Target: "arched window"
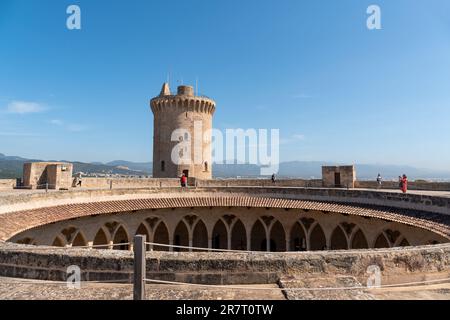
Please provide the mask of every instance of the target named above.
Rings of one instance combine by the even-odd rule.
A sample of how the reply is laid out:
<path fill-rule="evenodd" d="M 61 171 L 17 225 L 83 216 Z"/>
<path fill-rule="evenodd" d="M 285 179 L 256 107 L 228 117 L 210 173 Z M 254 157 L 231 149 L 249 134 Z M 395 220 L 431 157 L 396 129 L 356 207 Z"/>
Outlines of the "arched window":
<path fill-rule="evenodd" d="M 165 171 L 165 161 L 161 161 L 161 171 Z"/>

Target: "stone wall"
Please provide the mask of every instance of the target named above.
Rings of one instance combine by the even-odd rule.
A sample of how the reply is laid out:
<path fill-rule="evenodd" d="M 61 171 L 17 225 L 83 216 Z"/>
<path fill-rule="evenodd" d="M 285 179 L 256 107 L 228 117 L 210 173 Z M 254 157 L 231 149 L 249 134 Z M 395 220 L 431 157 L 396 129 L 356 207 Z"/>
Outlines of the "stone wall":
<path fill-rule="evenodd" d="M 180 185 L 179 179 L 161 178 L 160 179 L 144 178 L 100 178 L 82 177 L 82 184 L 81 188 L 103 189 L 107 189 L 112 187 L 112 189 L 124 188 L 128 188 L 165 187 L 175 187 Z"/>
<path fill-rule="evenodd" d="M 256 254 L 242 253 L 187 253 L 151 252 L 147 253 L 147 278 L 183 282 L 210 284 L 251 284 L 274 283 L 282 276 L 301 276 L 318 274 L 325 275 L 350 275 L 367 281 L 367 267 L 377 265 L 381 271 L 383 284 L 387 284 L 385 280 L 392 276 L 398 277 L 402 275 L 412 276 L 434 273 L 450 272 L 450 246 L 445 244 L 422 247 L 356 251 L 343 251 L 311 253 L 260 253 Z M 44 250 L 22 245 L 8 244 L 0 244 L 0 276 L 59 281 L 65 281 L 67 277 L 66 271 L 68 266 L 77 265 L 81 267 L 83 281 L 125 280 L 132 281 L 133 267 L 133 257 L 131 252 L 121 251 L 74 249 L 54 249 Z"/>
<path fill-rule="evenodd" d="M 353 165 L 349 166 L 322 166 L 322 175 L 323 187 L 339 187 L 354 188 L 356 177 L 355 167 Z"/>
<path fill-rule="evenodd" d="M 32 189 L 43 188 L 47 185 L 49 189 L 70 189 L 72 186 L 72 179 L 73 165 L 69 163 L 49 162 L 35 162 L 31 163 L 25 163 L 23 167 L 23 181 L 24 187 L 28 187 Z"/>
<path fill-rule="evenodd" d="M 17 180 L 15 179 L 0 179 L 0 190 L 4 190 L 2 189 L 8 190 L 8 189 L 10 190 L 16 187 L 17 184 Z"/>
<path fill-rule="evenodd" d="M 270 179 L 212 179 L 204 180 L 192 178 L 189 182 L 191 186 L 204 187 L 237 187 L 241 186 L 268 187 L 288 187 L 311 188 L 323 188 L 322 179 L 309 180 L 303 179 L 283 179 L 277 180 L 273 184 Z M 158 187 L 174 187 L 179 186 L 179 180 L 175 178 L 101 178 L 84 177 L 82 180 L 82 189 L 109 189 L 111 185 L 111 180 L 113 183 L 112 188 L 135 188 Z M 450 191 L 450 182 L 438 182 L 410 181 L 408 184 L 409 190 L 442 191 Z M 355 188 L 372 189 L 378 189 L 377 181 L 355 181 Z M 0 190 L 7 189 L 13 189 L 16 185 L 16 179 L 0 179 Z M 384 181 L 382 184 L 382 189 L 398 189 L 398 183 L 395 181 Z"/>
<path fill-rule="evenodd" d="M 439 191 L 450 191 L 450 182 L 437 182 L 415 181 L 408 181 L 408 189 L 411 190 Z M 355 188 L 377 189 L 378 185 L 376 181 L 355 181 Z M 399 183 L 396 181 L 383 181 L 381 188 L 384 189 L 399 189 Z"/>
<path fill-rule="evenodd" d="M 322 187 L 322 180 L 320 179 L 313 180 L 297 179 L 290 179 L 276 180 L 274 184 L 270 179 L 226 179 L 222 180 L 216 179 L 210 180 L 196 180 L 196 187 L 236 187 L 243 186 L 266 187 L 289 187 L 312 188 L 317 188 Z"/>

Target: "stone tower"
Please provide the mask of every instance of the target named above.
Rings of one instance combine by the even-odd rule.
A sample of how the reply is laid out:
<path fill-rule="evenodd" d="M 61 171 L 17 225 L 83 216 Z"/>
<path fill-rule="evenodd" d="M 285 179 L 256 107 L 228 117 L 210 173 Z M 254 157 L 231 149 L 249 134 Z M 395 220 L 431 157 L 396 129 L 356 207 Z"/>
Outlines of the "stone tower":
<path fill-rule="evenodd" d="M 215 102 L 211 99 L 201 96 L 195 96 L 193 86 L 179 86 L 176 95 L 171 94 L 169 86 L 166 82 L 162 88 L 160 95 L 150 101 L 151 108 L 154 116 L 153 161 L 153 178 L 174 178 L 179 177 L 184 173 L 189 177 L 194 177 L 200 179 L 212 179 L 211 156 L 211 140 L 212 118 L 215 111 Z"/>

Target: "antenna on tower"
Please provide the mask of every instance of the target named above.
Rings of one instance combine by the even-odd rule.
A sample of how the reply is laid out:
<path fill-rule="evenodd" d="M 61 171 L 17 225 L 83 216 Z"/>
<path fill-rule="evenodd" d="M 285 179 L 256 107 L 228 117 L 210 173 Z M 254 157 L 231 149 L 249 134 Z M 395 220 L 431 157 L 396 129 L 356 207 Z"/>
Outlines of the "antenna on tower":
<path fill-rule="evenodd" d="M 196 87 L 195 92 L 196 90 L 196 96 L 200 95 L 199 94 L 198 87 L 198 75 L 196 78 Z"/>

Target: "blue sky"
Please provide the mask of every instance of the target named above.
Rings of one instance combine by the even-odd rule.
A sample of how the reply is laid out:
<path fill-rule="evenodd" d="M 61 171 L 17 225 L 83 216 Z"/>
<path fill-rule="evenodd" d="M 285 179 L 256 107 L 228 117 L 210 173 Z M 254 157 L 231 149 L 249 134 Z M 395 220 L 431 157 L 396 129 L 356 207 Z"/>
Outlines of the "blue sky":
<path fill-rule="evenodd" d="M 181 82 L 193 85 L 198 77 L 200 92 L 215 99 L 218 104 L 213 126 L 219 129 L 236 128 L 279 128 L 281 137 L 280 161 L 314 160 L 365 163 L 405 164 L 438 169 L 450 169 L 450 2 L 446 0 L 405 0 L 387 1 L 371 0 L 313 1 L 287 0 L 275 1 L 253 0 L 125 1 L 1 0 L 0 8 L 0 153 L 34 158 L 91 161 L 109 161 L 117 159 L 136 161 L 152 161 L 153 118 L 148 105 L 149 99 L 157 94 L 170 72 L 172 90 Z M 66 8 L 71 4 L 79 4 L 82 14 L 82 30 L 66 29 Z M 380 5 L 382 15 L 382 30 L 368 30 L 366 9 L 371 4 Z"/>

